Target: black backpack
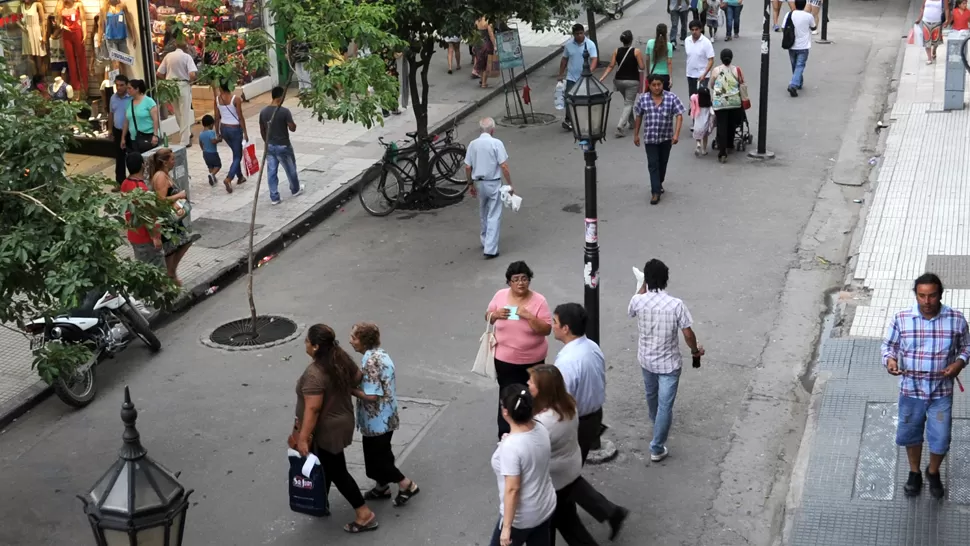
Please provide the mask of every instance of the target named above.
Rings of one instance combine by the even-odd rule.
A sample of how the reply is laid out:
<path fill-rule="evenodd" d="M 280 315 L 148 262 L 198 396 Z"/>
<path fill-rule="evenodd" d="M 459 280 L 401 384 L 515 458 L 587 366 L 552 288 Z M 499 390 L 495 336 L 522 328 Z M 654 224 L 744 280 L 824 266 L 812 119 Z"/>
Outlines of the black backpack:
<path fill-rule="evenodd" d="M 788 50 L 794 45 L 796 37 L 796 33 L 792 17 L 792 11 L 787 15 L 783 31 L 782 41 L 781 45 L 783 49 Z"/>

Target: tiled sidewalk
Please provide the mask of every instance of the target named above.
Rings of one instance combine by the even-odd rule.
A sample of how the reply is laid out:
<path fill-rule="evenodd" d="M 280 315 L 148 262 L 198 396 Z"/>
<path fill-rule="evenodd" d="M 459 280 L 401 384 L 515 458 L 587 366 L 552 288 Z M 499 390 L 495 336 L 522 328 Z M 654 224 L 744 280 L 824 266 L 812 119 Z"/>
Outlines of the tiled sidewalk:
<path fill-rule="evenodd" d="M 873 546 L 919 545 L 950 546 L 970 544 L 970 406 L 967 394 L 955 392 L 951 450 L 941 471 L 947 492 L 944 501 L 934 500 L 925 489 L 919 498 L 907 499 L 902 490 L 909 470 L 905 450 L 894 445 L 897 421 L 898 380 L 883 371 L 880 346 L 890 318 L 896 311 L 913 305 L 912 280 L 926 270 L 940 273 L 947 288 L 943 301 L 966 312 L 970 310 L 970 242 L 966 231 L 970 220 L 970 114 L 967 110 L 942 113 L 943 65 L 925 65 L 923 50 L 906 45 L 896 103 L 875 190 L 867 216 L 854 278 L 872 296 L 868 304 L 856 307 L 848 337 L 824 339 L 818 365 L 819 378 L 813 397 L 814 420 L 809 420 L 808 460 L 799 504 L 795 507 L 788 543 L 794 546 L 820 545 Z M 928 463 L 928 452 L 924 450 L 922 467 Z"/>
<path fill-rule="evenodd" d="M 383 151 L 376 139 L 403 140 L 406 132 L 414 130 L 415 122 L 412 109 L 388 118 L 383 125 L 368 129 L 356 124 L 343 124 L 337 121 L 318 122 L 309 110 L 297 107 L 296 97 L 287 99 L 286 105 L 292 109 L 298 130 L 291 134 L 301 181 L 306 187 L 305 193 L 297 198 L 288 198 L 286 176 L 280 168 L 281 205 L 271 206 L 268 197 L 267 180 L 262 180 L 257 215 L 256 245 L 277 239 L 297 220 L 317 205 L 340 193 L 381 157 Z M 201 295 L 212 281 L 233 268 L 247 256 L 249 221 L 258 173 L 242 186 L 234 186 L 233 194 L 227 194 L 223 185 L 209 187 L 200 147 L 196 143 L 188 152 L 193 228 L 203 236 L 187 253 L 180 266 L 180 275 L 187 290 Z M 482 89 L 469 77 L 472 61 L 464 49 L 462 69 L 449 76 L 445 53 L 440 51 L 433 57 L 430 75 L 429 128 L 442 125 L 457 117 L 466 115 L 479 105 L 502 92 L 500 78 L 488 89 Z M 0 422 L 23 403 L 45 389 L 32 368 L 27 339 L 16 332 L 0 327 Z M 527 66 L 536 67 L 557 56 L 562 44 L 569 36 L 556 32 L 538 32 L 519 22 L 518 28 Z M 99 172 L 112 180 L 114 176 L 114 160 L 68 154 L 70 172 L 90 174 Z M 249 134 L 260 155 L 263 143 L 259 136 L 258 113 L 271 100 L 265 95 L 243 105 Z M 220 144 L 224 175 L 228 170 L 232 156 L 227 145 Z M 197 123 L 192 133 L 197 136 L 202 127 Z M 131 252 L 126 246 L 120 252 Z"/>

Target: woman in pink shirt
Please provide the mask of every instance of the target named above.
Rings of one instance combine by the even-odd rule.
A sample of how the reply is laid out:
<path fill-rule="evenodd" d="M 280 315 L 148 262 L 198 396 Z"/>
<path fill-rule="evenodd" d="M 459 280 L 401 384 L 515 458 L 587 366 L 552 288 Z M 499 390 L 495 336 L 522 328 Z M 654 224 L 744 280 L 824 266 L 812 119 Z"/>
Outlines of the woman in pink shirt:
<path fill-rule="evenodd" d="M 499 290 L 493 297 L 486 312 L 486 319 L 495 325 L 496 348 L 495 353 L 495 369 L 500 392 L 506 385 L 527 384 L 529 377 L 528 368 L 544 363 L 548 352 L 547 336 L 551 333 L 552 316 L 545 298 L 540 294 L 530 289 L 533 272 L 524 261 L 510 263 L 506 273 L 506 280 L 509 287 Z M 499 439 L 511 429 L 502 416 L 500 403 L 497 418 Z"/>

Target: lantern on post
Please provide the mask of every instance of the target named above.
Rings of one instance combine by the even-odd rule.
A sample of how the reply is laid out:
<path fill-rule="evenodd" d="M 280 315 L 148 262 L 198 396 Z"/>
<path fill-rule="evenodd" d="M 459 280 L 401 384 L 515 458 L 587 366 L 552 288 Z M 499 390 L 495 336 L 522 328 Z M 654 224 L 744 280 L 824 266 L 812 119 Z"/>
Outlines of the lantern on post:
<path fill-rule="evenodd" d="M 98 546 L 182 546 L 186 513 L 189 506 L 188 499 L 192 491 L 187 492 L 177 480 L 177 476 L 148 457 L 146 449 L 142 446 L 135 425 L 137 411 L 132 404 L 128 386 L 120 416 L 125 425 L 122 447 L 119 452 L 119 458 L 97 482 L 85 496 L 80 496 Z"/>
<path fill-rule="evenodd" d="M 609 111 L 612 92 L 597 79 L 591 72 L 588 48 L 584 53 L 584 65 L 581 77 L 565 96 L 571 118 L 574 137 L 580 144 L 584 151 L 585 165 L 585 206 L 586 210 L 584 260 L 584 306 L 588 314 L 587 329 L 587 337 L 599 344 L 599 276 L 598 271 L 599 253 L 598 238 L 596 152 L 595 147 L 596 143 L 604 139 L 607 131 Z"/>

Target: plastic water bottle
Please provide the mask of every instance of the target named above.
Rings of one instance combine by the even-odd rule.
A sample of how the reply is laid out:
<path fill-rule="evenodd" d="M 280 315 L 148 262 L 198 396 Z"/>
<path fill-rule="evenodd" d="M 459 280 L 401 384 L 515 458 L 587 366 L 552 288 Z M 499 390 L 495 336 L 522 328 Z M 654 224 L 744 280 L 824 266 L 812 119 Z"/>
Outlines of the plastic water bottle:
<path fill-rule="evenodd" d="M 556 110 L 565 110 L 565 100 L 564 96 L 565 92 L 565 84 L 563 81 L 559 81 L 556 86 L 555 93 L 554 104 Z"/>

